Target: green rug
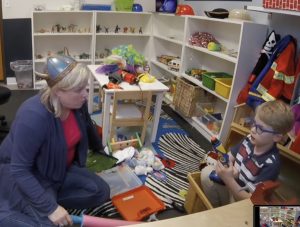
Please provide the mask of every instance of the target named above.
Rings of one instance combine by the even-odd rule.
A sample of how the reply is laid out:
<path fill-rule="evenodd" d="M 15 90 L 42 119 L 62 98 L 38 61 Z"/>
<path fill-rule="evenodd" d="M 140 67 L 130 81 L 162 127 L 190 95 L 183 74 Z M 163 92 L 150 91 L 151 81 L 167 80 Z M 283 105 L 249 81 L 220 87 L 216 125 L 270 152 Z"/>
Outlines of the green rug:
<path fill-rule="evenodd" d="M 89 152 L 88 154 L 87 161 L 86 165 L 88 169 L 94 172 L 100 172 L 111 168 L 116 164 L 117 160 L 115 157 L 114 159 L 114 157 L 99 153 Z"/>

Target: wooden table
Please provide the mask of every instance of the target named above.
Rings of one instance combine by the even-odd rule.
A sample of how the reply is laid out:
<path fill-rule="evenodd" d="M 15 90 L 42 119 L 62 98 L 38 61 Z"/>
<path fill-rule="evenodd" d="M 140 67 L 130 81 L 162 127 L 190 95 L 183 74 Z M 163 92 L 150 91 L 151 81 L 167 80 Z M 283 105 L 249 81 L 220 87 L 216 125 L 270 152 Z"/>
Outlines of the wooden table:
<path fill-rule="evenodd" d="M 154 81 L 156 82 L 151 83 L 147 83 L 139 82 L 139 86 L 137 85 L 131 85 L 127 82 L 123 82 L 119 85 L 125 90 L 132 91 L 151 91 L 155 97 L 155 101 L 153 117 L 153 122 L 151 131 L 150 142 L 155 142 L 158 126 L 161 109 L 163 98 L 164 93 L 170 89 L 158 80 Z M 103 118 L 102 125 L 102 140 L 103 146 L 106 146 L 107 138 L 108 140 L 109 127 L 110 102 L 115 90 L 113 89 L 104 89 L 104 96 L 102 114 Z M 100 89 L 109 82 L 107 75 L 103 74 L 96 73 L 96 69 L 101 65 L 88 65 L 88 69 L 89 69 L 91 73 L 89 83 L 89 94 L 88 105 L 89 113 L 93 113 L 94 84 L 94 78 L 99 83 Z"/>
<path fill-rule="evenodd" d="M 252 227 L 254 222 L 253 219 L 253 205 L 250 199 L 240 201 L 224 206 L 201 212 L 174 218 L 158 221 L 139 224 L 132 226 L 141 227 L 167 227 L 165 226 L 178 227 L 189 226 L 194 227 L 199 226 L 208 227 Z"/>

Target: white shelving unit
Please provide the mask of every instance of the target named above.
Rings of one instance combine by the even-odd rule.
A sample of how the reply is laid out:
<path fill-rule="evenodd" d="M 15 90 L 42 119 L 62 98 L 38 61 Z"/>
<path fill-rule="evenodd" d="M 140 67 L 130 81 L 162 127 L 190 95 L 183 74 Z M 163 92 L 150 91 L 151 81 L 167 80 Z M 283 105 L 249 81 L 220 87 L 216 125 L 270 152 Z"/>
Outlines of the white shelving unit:
<path fill-rule="evenodd" d="M 149 46 L 152 32 L 151 13 L 120 12 L 108 11 L 34 11 L 32 14 L 32 32 L 33 70 L 42 72 L 44 68 L 44 64 L 47 56 L 68 49 L 70 55 L 79 61 L 88 64 L 96 64 L 101 62 L 103 58 L 109 54 L 109 50 L 119 45 L 127 45 L 132 44 L 138 52 L 149 58 Z M 33 79 L 35 89 L 39 89 L 45 85 L 44 81 L 38 81 L 34 74 Z"/>
<path fill-rule="evenodd" d="M 223 122 L 218 136 L 221 140 L 225 139 L 230 124 L 224 124 L 224 122 L 231 122 L 233 115 L 233 108 L 238 93 L 246 82 L 259 56 L 261 46 L 267 34 L 267 26 L 244 21 L 238 21 L 226 19 L 222 20 L 198 16 L 177 16 L 169 14 L 103 11 L 38 11 L 32 13 L 32 22 L 33 70 L 39 71 L 43 70 L 45 60 L 48 55 L 62 51 L 67 47 L 71 56 L 87 64 L 98 64 L 109 54 L 109 50 L 119 45 L 127 45 L 132 44 L 137 51 L 144 55 L 150 63 L 151 73 L 158 78 L 165 78 L 184 77 L 202 89 L 216 97 L 215 110 L 222 114 Z M 231 92 L 228 99 L 221 96 L 203 86 L 202 82 L 185 74 L 186 70 L 192 68 L 201 68 L 210 71 L 220 71 L 228 73 L 234 76 Z M 231 56 L 223 52 L 214 52 L 203 48 L 190 45 L 188 41 L 191 35 L 196 32 L 210 32 L 228 50 L 236 54 Z M 157 61 L 159 55 L 179 56 L 181 65 L 179 72 L 170 70 L 167 66 Z M 208 140 L 213 133 L 196 117 L 192 117 L 186 120 L 202 133 Z M 34 88 L 39 89 L 42 85 L 34 77 Z M 87 59 L 80 59 L 81 53 L 86 53 Z"/>
<path fill-rule="evenodd" d="M 153 74 L 158 77 L 183 77 L 207 92 L 216 97 L 215 111 L 221 113 L 223 117 L 223 122 L 220 131 L 217 135 L 221 140 L 225 140 L 230 124 L 224 124 L 224 122 L 231 122 L 233 115 L 233 107 L 239 91 L 245 84 L 258 58 L 261 46 L 264 41 L 267 34 L 267 26 L 244 21 L 238 21 L 226 19 L 222 20 L 198 16 L 175 16 L 168 14 L 153 14 L 153 41 L 151 50 L 151 69 Z M 210 71 L 221 71 L 233 75 L 233 82 L 230 97 L 226 99 L 215 92 L 205 87 L 200 80 L 185 74 L 186 69 L 201 68 Z M 202 47 L 193 46 L 189 44 L 189 39 L 194 32 L 210 32 L 225 48 L 233 53 L 238 53 L 231 56 L 223 52 L 214 52 Z M 181 66 L 179 72 L 169 70 L 167 66 L 157 61 L 157 56 L 164 55 L 179 56 L 181 60 Z M 208 139 L 214 134 L 196 117 L 184 118 Z"/>
<path fill-rule="evenodd" d="M 87 64 L 94 62 L 93 53 L 94 31 L 94 17 L 93 12 L 87 11 L 34 11 L 32 14 L 32 37 L 33 59 L 33 70 L 41 72 L 43 71 L 46 58 L 48 55 L 55 54 L 61 51 L 69 51 L 69 54 L 80 62 L 84 62 Z M 44 81 L 38 81 L 34 74 L 33 76 L 34 88 L 38 89 L 44 86 Z M 81 59 L 80 56 L 82 53 L 86 53 L 86 59 Z"/>
<path fill-rule="evenodd" d="M 115 47 L 121 45 L 128 45 L 132 44 L 137 51 L 147 57 L 148 59 L 149 55 L 149 44 L 152 32 L 152 28 L 151 19 L 152 13 L 123 12 L 101 11 L 102 12 L 96 11 L 95 16 L 96 31 L 95 36 L 95 62 L 99 63 L 103 57 L 107 54 L 106 50 L 110 50 Z"/>

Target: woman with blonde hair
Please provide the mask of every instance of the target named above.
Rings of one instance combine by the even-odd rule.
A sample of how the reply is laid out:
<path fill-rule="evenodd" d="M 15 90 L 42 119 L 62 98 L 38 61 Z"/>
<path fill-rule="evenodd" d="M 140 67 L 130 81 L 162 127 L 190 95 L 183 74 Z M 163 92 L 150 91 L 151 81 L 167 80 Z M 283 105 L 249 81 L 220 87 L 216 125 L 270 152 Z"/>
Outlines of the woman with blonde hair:
<path fill-rule="evenodd" d="M 110 199 L 110 190 L 108 184 L 98 176 L 88 170 L 85 166 L 88 148 L 97 151 L 102 150 L 101 140 L 96 132 L 88 113 L 86 103 L 88 94 L 86 90 L 89 74 L 85 65 L 77 63 L 74 59 L 66 56 L 52 56 L 47 59 L 46 66 L 46 74 L 38 74 L 46 80 L 48 85 L 37 94 L 24 102 L 18 110 L 10 131 L 0 147 L 0 226 L 63 226 L 72 225 L 72 221 L 66 209 L 70 208 L 79 209 L 95 207 L 100 205 Z"/>

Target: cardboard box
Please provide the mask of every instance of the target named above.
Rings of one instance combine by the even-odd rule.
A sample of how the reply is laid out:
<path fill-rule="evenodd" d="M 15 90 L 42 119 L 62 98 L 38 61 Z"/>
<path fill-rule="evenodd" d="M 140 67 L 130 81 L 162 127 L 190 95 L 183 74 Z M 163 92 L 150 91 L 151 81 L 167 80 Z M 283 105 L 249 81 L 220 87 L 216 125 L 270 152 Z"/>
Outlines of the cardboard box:
<path fill-rule="evenodd" d="M 263 7 L 266 8 L 283 9 L 287 10 L 291 10 L 300 11 L 300 0 L 263 0 Z"/>

